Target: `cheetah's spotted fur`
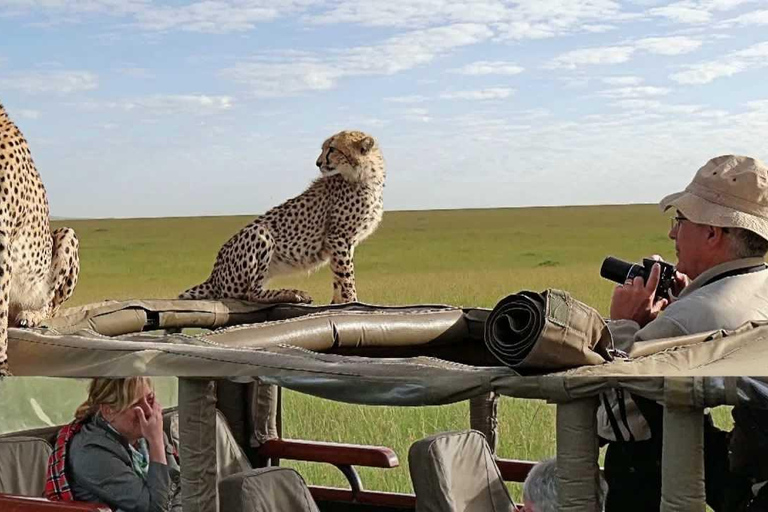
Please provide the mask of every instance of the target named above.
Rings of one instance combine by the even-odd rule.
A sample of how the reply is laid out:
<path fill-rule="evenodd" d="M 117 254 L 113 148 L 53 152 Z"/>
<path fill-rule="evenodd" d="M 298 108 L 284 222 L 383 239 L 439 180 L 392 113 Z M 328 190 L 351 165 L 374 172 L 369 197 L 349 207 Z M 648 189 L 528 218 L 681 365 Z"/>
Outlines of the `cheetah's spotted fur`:
<path fill-rule="evenodd" d="M 0 103 L 0 376 L 9 374 L 7 355 L 7 327 L 12 326 L 34 326 L 55 313 L 62 303 L 72 295 L 79 275 L 79 245 L 74 231 L 69 228 L 60 228 L 52 233 L 49 222 L 49 208 L 46 192 L 32 159 L 26 140 Z"/>
<path fill-rule="evenodd" d="M 180 295 L 184 299 L 210 299 L 233 298 L 257 302 L 311 302 L 309 295 L 302 291 L 289 289 L 271 290 L 263 289 L 267 280 L 277 275 L 302 270 L 313 270 L 329 262 L 334 275 L 333 303 L 357 301 L 353 260 L 354 248 L 375 230 L 383 215 L 382 195 L 385 177 L 384 159 L 374 138 L 359 131 L 342 131 L 327 139 L 316 162 L 322 174 L 303 193 L 270 210 L 246 226 L 223 245 L 219 252 L 210 278 Z"/>

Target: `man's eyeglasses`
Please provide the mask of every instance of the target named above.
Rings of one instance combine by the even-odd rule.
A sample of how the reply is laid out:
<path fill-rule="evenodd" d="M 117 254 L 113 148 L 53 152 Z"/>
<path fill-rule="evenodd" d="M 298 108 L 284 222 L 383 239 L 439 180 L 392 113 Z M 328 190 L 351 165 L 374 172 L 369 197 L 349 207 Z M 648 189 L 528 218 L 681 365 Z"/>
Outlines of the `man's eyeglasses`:
<path fill-rule="evenodd" d="M 678 214 L 670 219 L 671 224 L 670 225 L 671 230 L 673 230 L 677 229 L 682 221 L 687 221 L 688 219 L 682 215 L 678 213 Z"/>

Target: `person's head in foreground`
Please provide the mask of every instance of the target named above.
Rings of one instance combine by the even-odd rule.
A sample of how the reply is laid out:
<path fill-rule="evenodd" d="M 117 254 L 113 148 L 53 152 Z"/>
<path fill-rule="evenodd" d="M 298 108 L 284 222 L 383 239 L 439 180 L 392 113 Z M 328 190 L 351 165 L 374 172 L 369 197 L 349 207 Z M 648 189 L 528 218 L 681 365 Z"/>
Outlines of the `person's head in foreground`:
<path fill-rule="evenodd" d="M 523 506 L 520 511 L 527 512 L 555 512 L 559 511 L 558 494 L 559 486 L 556 471 L 556 458 L 550 458 L 537 463 L 528 474 L 523 485 Z M 599 503 L 599 510 L 603 510 L 607 491 L 607 485 L 601 474 L 598 499 Z"/>
<path fill-rule="evenodd" d="M 162 410 L 160 404 L 156 399 L 152 383 L 148 377 L 133 377 L 121 379 L 96 378 L 91 381 L 88 391 L 88 398 L 77 410 L 75 414 L 76 419 L 83 420 L 98 414 L 131 444 L 146 436 L 150 420 L 159 418 L 162 427 Z"/>
<path fill-rule="evenodd" d="M 678 260 L 677 270 L 693 280 L 708 269 L 725 262 L 743 258 L 763 258 L 768 250 L 768 166 L 756 159 L 744 156 L 725 155 L 714 158 L 698 170 L 693 180 L 684 191 L 666 196 L 659 204 L 664 211 L 674 208 L 677 212 L 668 236 L 675 241 L 675 248 Z"/>

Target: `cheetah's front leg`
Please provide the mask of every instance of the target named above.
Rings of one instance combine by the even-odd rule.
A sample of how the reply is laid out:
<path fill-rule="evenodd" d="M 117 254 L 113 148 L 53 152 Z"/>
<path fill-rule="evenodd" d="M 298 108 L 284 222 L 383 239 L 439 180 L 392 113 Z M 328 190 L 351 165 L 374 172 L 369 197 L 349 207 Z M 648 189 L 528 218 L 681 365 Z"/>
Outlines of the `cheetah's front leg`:
<path fill-rule="evenodd" d="M 337 304 L 357 301 L 353 259 L 354 247 L 346 241 L 342 240 L 338 240 L 330 243 L 333 248 L 330 264 L 334 276 L 334 280 L 333 284 L 334 292 L 332 303 Z"/>
<path fill-rule="evenodd" d="M 262 226 L 254 226 L 251 233 L 245 233 L 240 240 L 241 253 L 248 256 L 248 290 L 246 295 L 247 301 L 265 303 L 312 303 L 312 298 L 307 293 L 296 289 L 275 289 L 269 290 L 264 288 L 275 248 L 275 241 L 268 229 Z M 253 245 L 242 243 L 250 239 Z M 239 251 L 235 248 L 236 256 Z M 240 267 L 245 269 L 246 265 Z"/>

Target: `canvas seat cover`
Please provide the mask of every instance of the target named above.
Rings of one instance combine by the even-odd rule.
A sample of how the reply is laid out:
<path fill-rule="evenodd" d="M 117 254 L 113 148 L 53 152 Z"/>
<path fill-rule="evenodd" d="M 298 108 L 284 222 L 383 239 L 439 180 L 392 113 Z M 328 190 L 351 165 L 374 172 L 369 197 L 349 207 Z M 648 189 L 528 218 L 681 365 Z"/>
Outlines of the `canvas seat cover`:
<path fill-rule="evenodd" d="M 219 482 L 219 496 L 220 510 L 231 512 L 269 512 L 280 511 L 303 512 L 320 512 L 313 499 L 302 477 L 293 469 L 281 467 L 269 467 L 256 469 L 231 475 Z"/>
<path fill-rule="evenodd" d="M 0 493 L 11 494 L 34 497 L 42 497 L 44 489 L 48 459 L 52 451 L 51 445 L 43 439 L 29 436 L 19 436 L 15 437 L 0 438 Z"/>
<path fill-rule="evenodd" d="M 221 412 L 216 410 L 216 446 L 217 472 L 218 478 L 222 479 L 237 473 L 250 470 L 251 466 L 245 454 L 235 440 L 227 422 Z M 164 426 L 166 433 L 178 450 L 179 446 L 179 416 L 177 408 L 173 408 L 164 413 Z"/>
<path fill-rule="evenodd" d="M 417 500 L 416 512 L 513 512 L 515 508 L 484 437 L 480 432 L 473 430 L 466 431 L 442 433 L 425 438 L 413 444 L 409 451 L 409 468 Z"/>

